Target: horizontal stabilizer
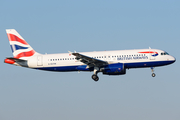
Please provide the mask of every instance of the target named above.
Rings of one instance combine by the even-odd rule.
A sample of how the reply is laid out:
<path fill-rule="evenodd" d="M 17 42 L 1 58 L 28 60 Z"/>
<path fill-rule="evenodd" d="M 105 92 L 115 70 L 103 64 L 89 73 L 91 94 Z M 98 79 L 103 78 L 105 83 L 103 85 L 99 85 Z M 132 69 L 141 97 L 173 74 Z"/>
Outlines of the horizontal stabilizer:
<path fill-rule="evenodd" d="M 17 62 L 21 62 L 26 61 L 28 60 L 19 59 L 11 57 L 7 58 L 8 59 L 13 60 Z"/>

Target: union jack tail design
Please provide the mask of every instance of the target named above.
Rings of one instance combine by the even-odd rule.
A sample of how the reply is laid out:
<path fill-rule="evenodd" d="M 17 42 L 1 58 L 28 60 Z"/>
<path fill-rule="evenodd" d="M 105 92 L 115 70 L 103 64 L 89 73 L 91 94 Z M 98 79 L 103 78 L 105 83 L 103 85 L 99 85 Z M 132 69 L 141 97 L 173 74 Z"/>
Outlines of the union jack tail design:
<path fill-rule="evenodd" d="M 19 58 L 30 57 L 36 54 L 39 54 L 27 43 L 15 29 L 6 29 L 7 34 L 10 44 L 13 54 L 14 58 L 19 59 Z"/>

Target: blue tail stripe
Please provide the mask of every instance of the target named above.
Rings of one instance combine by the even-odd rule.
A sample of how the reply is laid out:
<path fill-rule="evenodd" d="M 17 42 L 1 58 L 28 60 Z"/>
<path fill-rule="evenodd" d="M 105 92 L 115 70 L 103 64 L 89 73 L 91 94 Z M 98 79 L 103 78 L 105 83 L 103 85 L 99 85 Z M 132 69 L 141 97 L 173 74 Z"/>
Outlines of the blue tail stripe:
<path fill-rule="evenodd" d="M 15 49 L 17 50 L 22 49 L 28 49 L 28 47 L 24 47 L 17 45 L 15 45 Z"/>
<path fill-rule="evenodd" d="M 12 52 L 14 52 L 12 45 L 10 45 Z"/>
<path fill-rule="evenodd" d="M 12 52 L 16 51 L 14 50 L 24 49 L 28 49 L 28 47 L 24 47 L 17 45 L 10 45 L 11 47 Z"/>

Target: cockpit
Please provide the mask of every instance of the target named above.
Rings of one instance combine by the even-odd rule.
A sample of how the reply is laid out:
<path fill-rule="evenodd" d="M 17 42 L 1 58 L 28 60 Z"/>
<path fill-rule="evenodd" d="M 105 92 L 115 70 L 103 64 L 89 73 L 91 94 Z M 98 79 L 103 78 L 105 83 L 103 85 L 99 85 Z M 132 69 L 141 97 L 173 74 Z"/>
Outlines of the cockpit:
<path fill-rule="evenodd" d="M 162 52 L 161 55 L 170 55 L 166 52 Z"/>

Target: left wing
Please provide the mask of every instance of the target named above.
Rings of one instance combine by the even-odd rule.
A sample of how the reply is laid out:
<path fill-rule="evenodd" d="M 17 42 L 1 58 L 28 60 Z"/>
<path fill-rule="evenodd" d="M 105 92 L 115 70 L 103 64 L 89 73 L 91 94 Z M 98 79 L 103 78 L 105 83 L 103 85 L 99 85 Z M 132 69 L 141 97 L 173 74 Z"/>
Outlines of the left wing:
<path fill-rule="evenodd" d="M 103 60 L 96 59 L 92 57 L 86 56 L 79 53 L 73 53 L 69 51 L 69 53 L 77 57 L 74 59 L 76 59 L 83 63 L 87 65 L 87 68 L 95 67 L 99 67 L 109 64 L 105 61 L 101 61 Z"/>

